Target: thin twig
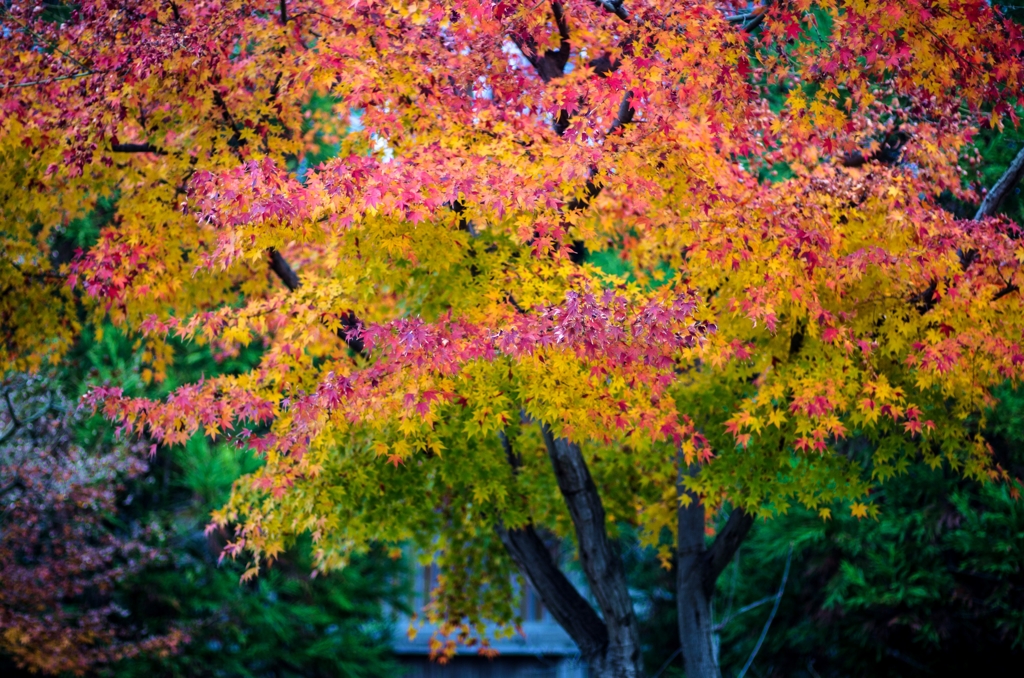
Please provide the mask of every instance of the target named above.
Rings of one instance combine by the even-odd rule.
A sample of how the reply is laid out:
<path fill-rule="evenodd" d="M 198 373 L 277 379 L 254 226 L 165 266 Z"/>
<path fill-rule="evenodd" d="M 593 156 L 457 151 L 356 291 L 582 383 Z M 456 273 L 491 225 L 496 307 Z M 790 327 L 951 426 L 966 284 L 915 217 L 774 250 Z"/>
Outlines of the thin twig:
<path fill-rule="evenodd" d="M 669 657 L 657 672 L 653 674 L 652 678 L 659 678 L 662 673 L 667 669 L 675 658 L 681 654 L 682 648 L 680 647 Z"/>
<path fill-rule="evenodd" d="M 777 598 L 777 594 L 773 594 L 741 608 L 734 613 L 729 615 L 720 622 L 714 626 L 714 631 L 720 631 L 731 621 L 744 613 L 752 610 L 764 604 L 772 601 Z"/>
<path fill-rule="evenodd" d="M 33 81 L 18 83 L 10 83 L 3 85 L 3 89 L 9 89 L 24 88 L 34 86 L 49 84 L 60 81 L 85 77 L 92 75 L 100 74 L 100 72 L 94 71 L 89 71 L 85 72 L 63 76 L 42 80 Z"/>
<path fill-rule="evenodd" d="M 737 675 L 737 678 L 742 678 L 750 668 L 754 659 L 761 647 L 773 620 L 777 612 L 789 575 L 793 547 L 790 545 L 789 551 L 787 557 L 783 575 L 778 592 L 775 597 L 775 603 L 756 644 L 746 663 Z"/>

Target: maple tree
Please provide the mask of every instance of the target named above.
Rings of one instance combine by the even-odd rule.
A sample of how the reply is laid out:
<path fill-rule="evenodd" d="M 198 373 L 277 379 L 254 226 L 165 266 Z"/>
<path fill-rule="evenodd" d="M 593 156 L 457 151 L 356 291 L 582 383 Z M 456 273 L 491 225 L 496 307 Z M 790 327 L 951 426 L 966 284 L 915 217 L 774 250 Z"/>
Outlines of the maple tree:
<path fill-rule="evenodd" d="M 265 352 L 257 369 L 198 381 L 157 402 L 97 388 L 91 399 L 124 428 L 173 446 L 195 435 L 228 436 L 264 456 L 265 466 L 241 480 L 215 522 L 237 526 L 229 554 L 252 557 L 251 577 L 299 534 L 312 532 L 319 568 L 335 568 L 372 543 L 413 543 L 445 572 L 426 615 L 466 643 L 482 632 L 482 620 L 515 621 L 507 579 L 514 566 L 528 578 L 598 675 L 641 675 L 639 636 L 623 568 L 611 541 L 618 523 L 633 523 L 667 562 L 675 555 L 680 637 L 689 676 L 718 676 L 709 612 L 714 582 L 756 517 L 768 518 L 799 502 L 826 519 L 844 502 L 855 517 L 876 515 L 860 467 L 834 444 L 849 435 L 870 440 L 875 481 L 898 475 L 916 457 L 980 478 L 1007 477 L 965 421 L 985 415 L 994 387 L 1022 371 L 1018 226 L 993 214 L 1024 168 L 1022 156 L 984 198 L 976 219 L 958 219 L 938 207 L 940 193 L 971 202 L 979 197 L 960 165 L 977 161 L 971 142 L 980 127 L 1015 122 L 1022 81 L 1020 30 L 983 0 L 774 0 L 754 10 L 731 3 L 603 0 L 399 2 L 86 0 L 77 4 L 5 5 L 0 134 L 5 255 L 0 261 L 5 369 L 31 370 L 61 357 L 82 324 L 108 320 L 138 333 L 146 346 L 146 379 L 165 375 L 171 337 L 212 344 L 224 356 L 261 341 Z M 573 537 L 600 615 L 558 570 L 538 533 Z M 115 206 L 96 242 L 79 252 L 61 234 L 101 199 Z M 709 547 L 704 526 L 729 514 Z M 452 654 L 456 642 L 436 640 L 439 653 Z"/>

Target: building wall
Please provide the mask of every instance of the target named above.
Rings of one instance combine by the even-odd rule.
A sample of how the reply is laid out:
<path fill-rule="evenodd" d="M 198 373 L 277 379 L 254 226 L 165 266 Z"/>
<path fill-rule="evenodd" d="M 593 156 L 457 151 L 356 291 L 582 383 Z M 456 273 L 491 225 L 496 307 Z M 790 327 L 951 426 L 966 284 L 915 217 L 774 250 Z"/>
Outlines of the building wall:
<path fill-rule="evenodd" d="M 392 646 L 405 671 L 405 678 L 587 678 L 586 665 L 580 661 L 578 647 L 545 608 L 536 592 L 527 587 L 522 593 L 522 633 L 508 638 L 496 638 L 492 628 L 487 634 L 491 639 L 491 647 L 500 653 L 492 659 L 479 656 L 471 649 L 464 650 L 446 664 L 430 661 L 429 656 L 429 640 L 436 630 L 431 624 L 413 622 L 417 632 L 414 639 L 408 638 L 409 619 L 400 619 L 396 627 Z M 415 591 L 411 609 L 417 610 L 427 603 L 437 580 L 436 566 L 418 566 L 413 580 Z"/>
<path fill-rule="evenodd" d="M 492 660 L 475 656 L 459 656 L 444 666 L 432 661 L 425 657 L 403 657 L 401 661 L 405 671 L 404 678 L 586 678 L 587 673 L 585 667 L 573 659 L 565 657 L 532 657 L 500 655 Z"/>

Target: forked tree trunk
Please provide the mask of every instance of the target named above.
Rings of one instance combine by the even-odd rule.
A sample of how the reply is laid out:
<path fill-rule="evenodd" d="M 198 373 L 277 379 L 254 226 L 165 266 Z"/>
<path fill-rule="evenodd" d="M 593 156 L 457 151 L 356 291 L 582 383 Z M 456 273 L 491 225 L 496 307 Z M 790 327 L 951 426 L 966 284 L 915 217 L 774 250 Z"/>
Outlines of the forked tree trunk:
<path fill-rule="evenodd" d="M 602 503 L 579 446 L 565 439 L 555 439 L 546 425 L 542 431 L 559 487 L 572 517 L 579 546 L 579 556 L 590 590 L 597 602 L 608 633 L 608 644 L 604 653 L 591 664 L 591 669 L 596 675 L 620 678 L 640 678 L 643 674 L 639 629 L 621 559 L 607 536 L 605 514 Z"/>
<path fill-rule="evenodd" d="M 689 497 L 689 504 L 678 508 L 677 577 L 677 610 L 680 640 L 687 678 L 720 678 L 711 607 L 711 602 L 717 578 L 751 528 L 753 519 L 741 509 L 735 509 L 709 549 L 705 545 L 705 509 L 699 498 L 685 489 L 680 473 L 679 495 Z M 688 473 L 696 473 L 696 466 L 690 466 Z"/>
<path fill-rule="evenodd" d="M 532 525 L 513 530 L 498 529 L 509 552 L 555 619 L 576 642 L 593 676 L 601 678 L 641 678 L 643 672 L 639 630 L 621 560 L 607 535 L 603 506 L 579 446 L 565 439 L 555 439 L 546 425 L 542 430 L 557 482 L 572 518 L 579 547 L 580 561 L 590 589 L 600 609 L 600 616 L 573 586 L 554 562 Z M 508 440 L 502 435 L 502 443 L 514 469 L 520 465 Z"/>
<path fill-rule="evenodd" d="M 579 446 L 565 439 L 555 439 L 546 425 L 541 428 L 558 485 L 573 520 L 581 563 L 590 589 L 601 611 L 599 616 L 558 567 L 531 523 L 518 529 L 498 528 L 505 546 L 557 622 L 570 634 L 594 676 L 601 678 L 640 678 L 643 674 L 639 629 L 621 560 L 606 533 L 604 508 Z M 705 509 L 699 498 L 685 491 L 682 475 L 698 471 L 694 465 L 680 473 L 678 492 L 689 496 L 689 505 L 678 509 L 677 592 L 680 641 L 688 678 L 720 678 L 710 605 L 715 582 L 752 526 L 752 518 L 741 509 L 735 509 L 709 549 L 705 547 Z M 500 439 L 513 470 L 517 471 L 521 463 L 504 434 Z"/>

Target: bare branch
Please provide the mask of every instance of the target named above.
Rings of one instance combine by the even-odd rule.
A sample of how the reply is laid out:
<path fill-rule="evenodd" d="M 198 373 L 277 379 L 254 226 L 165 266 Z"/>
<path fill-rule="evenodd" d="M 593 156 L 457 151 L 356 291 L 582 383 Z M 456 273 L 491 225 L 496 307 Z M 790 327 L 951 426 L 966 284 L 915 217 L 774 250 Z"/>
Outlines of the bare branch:
<path fill-rule="evenodd" d="M 595 611 L 557 566 L 549 551 L 532 523 L 520 528 L 510 530 L 499 524 L 497 528 L 500 538 L 520 570 L 527 578 L 557 622 L 566 630 L 576 643 L 585 658 L 590 659 L 603 653 L 608 643 L 608 634 L 604 624 Z M 514 474 L 518 474 L 522 464 L 520 456 L 514 451 L 507 435 L 502 431 L 499 436 L 503 449 Z"/>
<path fill-rule="evenodd" d="M 0 445 L 5 444 L 18 430 L 21 427 L 17 425 L 13 424 L 0 436 Z"/>
<path fill-rule="evenodd" d="M 766 2 L 764 6 L 759 11 L 755 11 L 749 19 L 743 23 L 742 27 L 744 31 L 749 33 L 756 29 L 764 20 L 767 15 L 770 2 Z"/>
<path fill-rule="evenodd" d="M 715 582 L 749 532 L 753 524 L 753 518 L 741 508 L 734 508 L 730 514 L 726 524 L 716 537 L 706 555 L 706 567 L 704 576 L 706 590 L 713 591 Z"/>
<path fill-rule="evenodd" d="M 980 206 L 974 218 L 978 220 L 994 215 L 1005 199 L 1016 186 L 1024 176 L 1024 148 L 1022 148 L 1007 169 L 995 184 L 987 193 Z"/>
<path fill-rule="evenodd" d="M 737 678 L 742 678 L 746 674 L 764 641 L 768 631 L 778 610 L 785 588 L 790 570 L 792 551 L 793 549 L 791 544 L 787 557 L 783 575 L 778 592 L 775 597 L 775 603 L 769 616 L 763 628 L 760 636 L 747 661 L 741 670 L 737 675 Z"/>
<path fill-rule="evenodd" d="M 150 153 L 158 155 L 168 155 L 165 150 L 157 146 L 147 143 L 127 143 L 123 144 L 111 144 L 111 151 L 117 153 Z"/>
<path fill-rule="evenodd" d="M 632 122 L 636 111 L 631 107 L 631 102 L 633 95 L 633 91 L 629 90 L 624 95 L 616 117 L 609 129 L 607 134 L 610 135 L 614 133 L 619 129 Z"/>
<path fill-rule="evenodd" d="M 600 77 L 606 77 L 617 70 L 621 64 L 621 60 L 617 59 L 613 61 L 610 53 L 607 52 L 598 57 L 589 61 L 587 65 L 593 69 L 595 74 Z"/>
<path fill-rule="evenodd" d="M 22 424 L 16 413 L 12 402 L 10 396 L 10 392 L 5 392 L 4 395 L 5 402 L 8 410 L 9 415 L 15 427 L 20 427 Z"/>
<path fill-rule="evenodd" d="M 285 285 L 289 290 L 294 291 L 298 289 L 301 285 L 301 281 L 289 264 L 276 249 L 270 247 L 269 252 L 271 269 Z"/>
<path fill-rule="evenodd" d="M 762 22 L 766 16 L 773 0 L 766 0 L 763 4 L 748 11 L 725 17 L 726 21 L 733 24 L 738 24 L 745 31 L 750 32 L 757 28 Z"/>
<path fill-rule="evenodd" d="M 1006 286 L 993 295 L 991 301 L 997 301 L 1007 295 L 1019 291 L 1019 286 L 1015 284 L 1009 283 Z"/>
<path fill-rule="evenodd" d="M 521 571 L 541 597 L 545 606 L 578 646 L 583 656 L 588 659 L 602 654 L 608 645 L 608 634 L 604 624 L 590 605 L 555 564 L 548 549 L 537 533 L 533 525 L 529 524 L 524 527 L 510 530 L 499 525 L 498 531 L 504 545 Z"/>
<path fill-rule="evenodd" d="M 624 0 L 593 0 L 595 5 L 615 15 L 622 20 L 629 23 L 629 16 L 624 6 Z"/>
<path fill-rule="evenodd" d="M 560 37 L 559 49 L 555 50 L 546 50 L 543 55 L 538 55 L 536 43 L 529 34 L 523 36 L 512 34 L 511 38 L 524 56 L 530 63 L 544 82 L 548 82 L 563 75 L 571 53 L 570 36 L 568 22 L 561 4 L 558 0 L 554 0 L 551 4 L 553 17 Z"/>
<path fill-rule="evenodd" d="M 562 5 L 558 0 L 552 1 L 552 14 L 559 32 L 560 40 L 559 50 L 555 54 L 560 63 L 562 71 L 567 63 L 571 52 L 569 26 Z"/>
<path fill-rule="evenodd" d="M 733 619 L 764 604 L 772 601 L 777 598 L 777 594 L 773 594 L 771 595 L 749 604 L 741 608 L 734 613 L 729 615 L 715 625 L 713 629 L 717 632 L 723 630 L 728 623 Z"/>

